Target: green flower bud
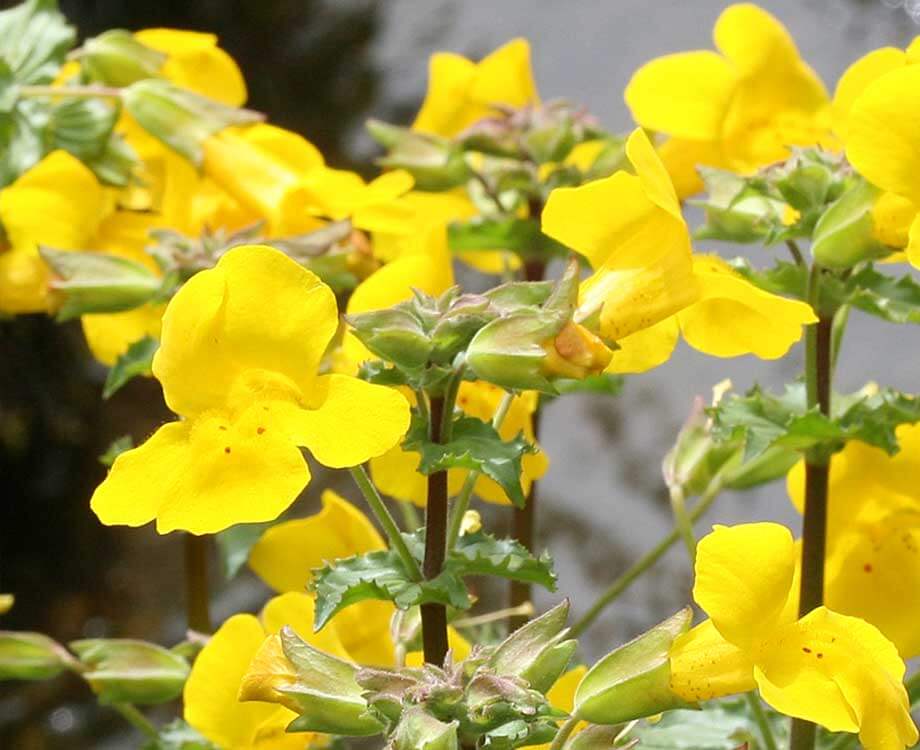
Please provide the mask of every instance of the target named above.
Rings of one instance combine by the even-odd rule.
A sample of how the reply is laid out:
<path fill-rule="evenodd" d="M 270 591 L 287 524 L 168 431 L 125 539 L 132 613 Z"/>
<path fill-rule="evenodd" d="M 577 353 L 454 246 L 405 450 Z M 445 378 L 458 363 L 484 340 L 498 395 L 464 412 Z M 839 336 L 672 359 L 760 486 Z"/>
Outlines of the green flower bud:
<path fill-rule="evenodd" d="M 70 646 L 86 668 L 83 676 L 97 694 L 102 703 L 130 703 L 144 705 L 158 704 L 173 700 L 181 695 L 190 670 L 188 662 L 182 656 L 154 644 L 138 640 L 106 639 L 91 639 L 72 642 Z"/>
<path fill-rule="evenodd" d="M 204 154 L 203 145 L 208 138 L 229 126 L 247 124 L 260 121 L 265 118 L 258 113 L 248 110 L 233 108 L 179 87 L 167 81 L 158 79 L 146 79 L 136 82 L 123 90 L 122 98 L 125 108 L 146 131 L 182 155 L 197 166 L 202 166 Z"/>
<path fill-rule="evenodd" d="M 413 707 L 406 711 L 399 723 L 393 737 L 392 746 L 395 750 L 457 750 L 459 746 L 457 731 L 459 725 L 456 720 L 446 723 L 439 720 L 420 707 Z"/>
<path fill-rule="evenodd" d="M 407 128 L 391 125 L 371 118 L 366 125 L 369 133 L 376 141 L 388 149 L 388 153 L 377 162 L 383 167 L 408 170 L 415 180 L 416 189 L 437 192 L 461 185 L 469 179 L 470 171 L 461 149 L 442 138 L 433 135 L 420 133 Z"/>
<path fill-rule="evenodd" d="M 751 185 L 751 180 L 725 171 L 709 168 L 700 168 L 709 196 L 707 201 L 692 202 L 706 211 L 706 222 L 694 235 L 700 239 L 712 239 L 748 243 L 762 240 L 783 226 L 786 210 L 785 203 L 763 194 L 758 188 Z"/>
<path fill-rule="evenodd" d="M 545 614 L 530 621 L 514 632 L 498 646 L 489 661 L 489 666 L 499 675 L 511 675 L 521 677 L 537 692 L 546 693 L 564 672 L 577 645 L 575 640 L 564 640 L 569 630 L 565 627 L 569 612 L 569 600 L 564 600 Z"/>
<path fill-rule="evenodd" d="M 155 77 L 167 59 L 167 55 L 143 44 L 130 32 L 122 29 L 113 29 L 87 40 L 75 54 L 81 62 L 84 75 L 92 81 L 115 87 L 126 87 L 139 80 Z"/>
<path fill-rule="evenodd" d="M 43 634 L 27 632 L 0 631 L 0 679 L 35 680 L 51 679 L 66 669 L 78 669 L 79 665 L 63 646 Z"/>
<path fill-rule="evenodd" d="M 353 332 L 371 352 L 403 369 L 416 370 L 425 366 L 432 352 L 433 346 L 429 336 L 416 316 L 402 305 L 397 307 L 347 316 L 346 320 L 351 325 Z"/>
<path fill-rule="evenodd" d="M 297 677 L 292 682 L 289 675 L 285 675 L 275 683 L 258 674 L 253 680 L 244 679 L 240 689 L 240 701 L 258 700 L 279 702 L 301 715 L 288 726 L 289 731 L 312 731 L 345 736 L 373 736 L 383 731 L 383 725 L 368 712 L 368 705 L 363 696 L 364 690 L 357 682 L 359 667 L 318 650 L 301 639 L 289 626 L 285 625 L 277 639 L 268 638 L 252 661 L 265 660 L 272 663 L 279 642 L 283 654 L 294 668 Z"/>
<path fill-rule="evenodd" d="M 723 473 L 723 486 L 730 489 L 742 490 L 771 482 L 784 477 L 792 467 L 802 457 L 798 451 L 774 445 L 754 458 L 746 461 L 743 458 L 744 448 L 739 447 L 733 457 L 730 464 Z"/>
<path fill-rule="evenodd" d="M 44 247 L 39 249 L 42 257 L 57 277 L 50 282 L 51 288 L 63 296 L 63 303 L 58 312 L 58 320 L 65 320 L 89 313 L 107 313 L 123 311 L 139 307 L 158 295 L 162 285 L 162 280 L 140 263 L 121 257 L 99 253 L 60 251 Z"/>
<path fill-rule="evenodd" d="M 694 707 L 673 694 L 670 689 L 670 672 L 669 651 L 674 640 L 688 629 L 693 615 L 690 608 L 686 608 L 667 620 L 610 653 L 591 668 L 584 677 L 576 690 L 573 715 L 596 724 L 611 725 L 653 715 L 670 709 Z"/>
<path fill-rule="evenodd" d="M 861 178 L 823 213 L 817 222 L 813 234 L 811 252 L 816 262 L 828 268 L 840 270 L 849 268 L 863 261 L 877 259 L 889 254 L 891 250 L 876 238 L 872 211 L 880 194 L 879 190 Z"/>

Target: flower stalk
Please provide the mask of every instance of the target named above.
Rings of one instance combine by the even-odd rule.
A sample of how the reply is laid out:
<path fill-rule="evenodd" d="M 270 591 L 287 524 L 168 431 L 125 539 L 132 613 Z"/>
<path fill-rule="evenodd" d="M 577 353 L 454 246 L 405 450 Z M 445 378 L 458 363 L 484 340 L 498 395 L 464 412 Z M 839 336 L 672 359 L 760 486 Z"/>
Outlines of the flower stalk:
<path fill-rule="evenodd" d="M 208 537 L 186 533 L 184 541 L 186 596 L 187 626 L 191 630 L 204 633 L 210 633 L 212 629 L 209 606 L 208 564 Z"/>

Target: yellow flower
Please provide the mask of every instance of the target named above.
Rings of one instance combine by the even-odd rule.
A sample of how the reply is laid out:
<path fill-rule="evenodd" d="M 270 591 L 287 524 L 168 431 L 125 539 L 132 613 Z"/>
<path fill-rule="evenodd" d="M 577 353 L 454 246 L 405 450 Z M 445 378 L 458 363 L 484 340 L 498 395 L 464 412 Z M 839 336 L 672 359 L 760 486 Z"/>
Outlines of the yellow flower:
<path fill-rule="evenodd" d="M 153 362 L 153 372 L 163 386 L 165 401 L 183 419 L 162 426 L 146 443 L 119 456 L 92 498 L 92 508 L 103 523 L 139 526 L 155 519 L 160 534 L 181 528 L 197 534 L 214 533 L 237 523 L 273 520 L 292 503 L 311 477 L 299 447 L 306 447 L 320 463 L 335 468 L 355 466 L 389 450 L 408 429 L 409 406 L 399 392 L 342 375 L 318 375 L 319 364 L 339 322 L 334 295 L 317 277 L 276 250 L 262 246 L 241 246 L 226 253 L 214 268 L 197 274 L 171 299 L 163 319 L 162 342 Z"/>
<path fill-rule="evenodd" d="M 449 137 L 453 137 L 478 121 L 496 113 L 496 108 L 500 106 L 519 108 L 540 102 L 531 67 L 529 42 L 519 38 L 507 43 L 476 63 L 458 54 L 442 52 L 432 55 L 429 66 L 429 81 L 427 94 L 413 126 L 414 130 Z"/>
<path fill-rule="evenodd" d="M 742 3 L 729 6 L 719 17 L 712 32 L 716 51 L 701 50 L 667 55 L 645 64 L 634 74 L 625 91 L 625 100 L 638 124 L 676 140 L 669 147 L 669 160 L 679 166 L 691 161 L 747 173 L 789 156 L 789 147 L 814 145 L 829 140 L 829 101 L 825 88 L 813 70 L 802 60 L 791 36 L 778 20 L 754 4 Z M 686 169 L 679 170 L 681 187 L 687 194 L 700 190 L 703 184 L 689 180 Z M 687 149 L 689 157 L 675 158 L 675 153 Z"/>
<path fill-rule="evenodd" d="M 245 103 L 247 96 L 246 86 L 239 68 L 233 59 L 218 46 L 218 40 L 215 34 L 166 28 L 151 28 L 135 32 L 135 38 L 143 44 L 168 56 L 158 74 L 182 87 L 231 106 L 240 106 Z"/>
<path fill-rule="evenodd" d="M 915 126 L 920 119 L 920 66 L 912 64 L 900 66 L 878 77 L 859 94 L 851 106 L 846 121 L 847 136 L 846 153 L 853 166 L 869 181 L 878 187 L 903 199 L 893 223 L 901 228 L 894 238 L 903 239 L 903 227 L 908 226 L 906 246 L 907 258 L 914 267 L 920 267 L 920 178 L 917 171 L 920 166 L 920 133 Z M 903 201 L 909 202 L 909 207 L 903 206 Z"/>
<path fill-rule="evenodd" d="M 4 614 L 11 610 L 15 602 L 15 597 L 11 594 L 0 594 L 0 615 Z"/>
<path fill-rule="evenodd" d="M 864 619 L 878 628 L 896 645 L 902 657 L 908 659 L 920 654 L 920 634 L 916 626 L 920 605 L 916 592 L 920 584 L 920 496 L 914 478 L 920 470 L 920 426 L 903 425 L 897 433 L 903 449 L 892 458 L 881 450 L 856 441 L 850 441 L 831 463 L 828 516 L 827 553 L 825 569 L 825 596 L 828 606 L 836 611 Z M 793 502 L 801 512 L 804 500 L 804 467 L 800 462 L 788 473 L 787 486 Z"/>
<path fill-rule="evenodd" d="M 92 172 L 77 159 L 66 152 L 58 150 L 51 153 L 0 192 L 0 220 L 7 239 L 0 241 L 0 312 L 13 314 L 52 311 L 55 303 L 48 286 L 51 273 L 37 252 L 40 245 L 60 250 L 87 250 L 108 208 L 103 189 Z"/>
<path fill-rule="evenodd" d="M 246 701 L 239 702 L 239 692 L 244 678 L 254 679 L 258 674 L 257 670 L 268 665 L 253 662 L 268 637 L 276 636 L 284 625 L 289 625 L 308 643 L 340 658 L 348 658 L 348 653 L 342 644 L 334 627 L 328 627 L 318 633 L 313 632 L 313 599 L 304 593 L 289 593 L 269 600 L 259 617 L 248 614 L 237 614 L 225 621 L 196 658 L 184 690 L 184 716 L 187 722 L 223 750 L 298 750 L 326 745 L 327 737 L 310 733 L 285 733 L 285 727 L 298 716 L 294 711 L 274 703 Z M 266 671 L 266 680 L 277 681 L 284 659 L 279 657 Z"/>
<path fill-rule="evenodd" d="M 718 526 L 698 544 L 694 598 L 711 618 L 678 638 L 671 649 L 671 689 L 687 701 L 705 700 L 758 688 L 765 701 L 781 713 L 812 721 L 836 732 L 857 732 L 866 750 L 894 750 L 915 744 L 919 736 L 910 716 L 906 690 L 902 683 L 905 667 L 894 645 L 868 622 L 821 607 L 797 619 L 799 551 L 788 529 L 777 524 L 759 523 L 730 527 Z"/>
<path fill-rule="evenodd" d="M 729 357 L 751 353 L 765 359 L 781 358 L 802 335 L 802 326 L 817 320 L 807 304 L 766 293 L 740 277 L 725 262 L 713 256 L 693 256 L 689 231 L 681 214 L 677 194 L 659 156 L 642 130 L 635 130 L 627 140 L 626 152 L 636 174 L 620 171 L 609 177 L 574 188 L 555 189 L 550 196 L 543 214 L 543 231 L 586 256 L 595 272 L 581 284 L 575 320 L 596 328 L 603 339 L 618 343 L 608 372 L 642 372 L 666 361 L 677 344 L 680 332 L 691 346 L 712 356 Z"/>
<path fill-rule="evenodd" d="M 427 498 L 427 477 L 418 472 L 419 454 L 396 447 L 370 462 L 372 478 L 382 493 L 397 500 L 410 502 L 424 508 Z M 464 381 L 458 391 L 457 408 L 467 415 L 490 422 L 504 396 L 504 391 L 497 386 L 481 381 Z M 499 431 L 502 438 L 509 441 L 521 433 L 529 441 L 536 444 L 532 418 L 538 403 L 538 393 L 524 392 L 514 398 Z M 537 453 L 523 456 L 521 482 L 523 491 L 526 496 L 532 483 L 544 475 L 549 463 L 545 454 L 539 449 Z M 479 476 L 473 490 L 481 499 L 498 504 L 511 504 L 501 486 L 488 477 Z M 463 469 L 448 470 L 448 490 L 453 496 L 460 491 L 468 473 Z"/>

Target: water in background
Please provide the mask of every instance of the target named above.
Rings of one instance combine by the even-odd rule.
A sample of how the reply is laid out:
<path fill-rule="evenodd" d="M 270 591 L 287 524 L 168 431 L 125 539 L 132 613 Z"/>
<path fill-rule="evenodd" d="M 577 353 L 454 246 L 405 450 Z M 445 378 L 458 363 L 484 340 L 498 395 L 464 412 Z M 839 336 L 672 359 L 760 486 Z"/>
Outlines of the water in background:
<path fill-rule="evenodd" d="M 253 106 L 318 143 L 335 166 L 365 164 L 376 152 L 360 126 L 365 116 L 408 122 L 425 88 L 427 55 L 443 48 L 478 58 L 513 36 L 526 36 L 532 43 L 537 81 L 544 99 L 563 96 L 585 104 L 609 129 L 626 130 L 630 125 L 621 94 L 632 71 L 647 59 L 668 52 L 709 47 L 712 22 L 727 3 L 714 0 L 568 0 L 562 4 L 529 0 L 387 0 L 296 0 L 136 4 L 102 0 L 93 3 L 72 1 L 61 5 L 86 35 L 115 26 L 167 25 L 214 30 L 248 74 Z M 134 383 L 109 402 L 99 402 L 103 371 L 88 360 L 77 330 L 36 319 L 0 323 L 0 474 L 4 500 L 0 510 L 0 591 L 15 590 L 19 603 L 3 627 L 44 630 L 64 641 L 85 636 L 135 636 L 169 643 L 182 637 L 179 539 L 157 537 L 152 530 L 104 529 L 89 514 L 86 499 L 103 470 L 94 461 L 111 439 L 130 430 L 140 439 L 167 416 L 154 383 Z M 782 362 L 709 359 L 682 345 L 669 363 L 654 372 L 628 380 L 620 398 L 570 397 L 547 408 L 543 445 L 552 461 L 541 487 L 541 537 L 556 558 L 561 590 L 571 595 L 576 614 L 586 609 L 605 585 L 670 529 L 671 521 L 659 467 L 694 397 L 727 376 L 742 390 L 756 381 L 775 386 L 794 377 L 801 368 L 801 351 Z M 850 61 L 869 50 L 887 44 L 903 46 L 919 31 L 904 10 L 876 0 L 765 0 L 761 4 L 785 21 L 806 57 L 831 86 Z M 0 688 L 0 746 L 26 749 L 134 746 L 110 712 L 96 710 L 77 681 L 63 678 L 49 684 Z M 920 332 L 867 319 L 854 312 L 839 366 L 838 387 L 851 390 L 870 380 L 918 391 Z M 678 546 L 654 571 L 637 582 L 586 634 L 583 654 L 591 659 L 686 603 L 691 579 Z M 780 483 L 760 491 L 721 497 L 707 520 L 726 522 L 771 519 L 798 523 Z M 216 617 L 256 606 L 268 592 L 246 574 L 220 595 Z M 324 479 L 316 471 L 306 502 L 312 503 Z M 732 256 L 744 248 L 700 247 Z M 537 604 L 547 605 L 556 597 L 541 593 Z"/>

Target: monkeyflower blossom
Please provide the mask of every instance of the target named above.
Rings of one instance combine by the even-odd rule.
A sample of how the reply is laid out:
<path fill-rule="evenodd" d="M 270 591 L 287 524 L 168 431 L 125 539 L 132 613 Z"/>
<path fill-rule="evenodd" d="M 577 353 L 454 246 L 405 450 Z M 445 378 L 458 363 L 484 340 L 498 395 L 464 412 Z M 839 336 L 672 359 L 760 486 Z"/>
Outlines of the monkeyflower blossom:
<path fill-rule="evenodd" d="M 213 533 L 239 523 L 273 520 L 294 501 L 311 477 L 299 447 L 306 447 L 320 463 L 333 468 L 353 467 L 383 453 L 397 443 L 409 426 L 409 407 L 404 397 L 394 390 L 339 374 L 319 375 L 319 364 L 339 324 L 334 294 L 317 277 L 278 251 L 264 246 L 241 246 L 226 253 L 214 268 L 195 275 L 177 292 L 164 313 L 161 345 L 153 361 L 153 373 L 163 386 L 166 403 L 182 419 L 164 425 L 142 445 L 120 455 L 92 498 L 91 507 L 103 523 L 137 526 L 156 520 L 159 533 L 182 529 L 196 534 Z"/>
<path fill-rule="evenodd" d="M 703 184 L 692 168 L 699 163 L 748 174 L 772 162 L 788 159 L 790 146 L 811 146 L 830 140 L 830 101 L 824 86 L 814 71 L 801 58 L 793 39 L 783 25 L 769 13 L 752 3 L 737 3 L 725 9 L 714 25 L 713 40 L 718 51 L 698 50 L 667 55 L 651 60 L 636 71 L 625 90 L 625 99 L 637 124 L 671 138 L 663 147 L 663 156 L 683 197 L 700 191 Z"/>
<path fill-rule="evenodd" d="M 682 215 L 674 186 L 659 156 L 642 130 L 633 131 L 626 142 L 626 154 L 636 174 L 623 171 L 575 188 L 558 188 L 551 193 L 542 217 L 542 231 L 584 255 L 595 272 L 581 284 L 575 320 L 617 345 L 608 372 L 641 372 L 661 364 L 669 358 L 681 334 L 692 347 L 713 356 L 732 357 L 750 353 L 765 359 L 781 358 L 802 335 L 802 326 L 817 320 L 808 305 L 762 291 L 739 276 L 717 256 L 693 255 L 689 230 Z"/>
<path fill-rule="evenodd" d="M 801 618 L 797 617 L 799 549 L 787 528 L 774 523 L 754 523 L 730 527 L 718 526 L 699 543 L 695 569 L 694 599 L 711 617 L 676 639 L 670 651 L 671 689 L 680 699 L 695 702 L 758 689 L 764 700 L 780 713 L 818 723 L 832 732 L 856 732 L 866 750 L 897 750 L 915 743 L 919 737 L 910 715 L 907 694 L 902 682 L 906 667 L 893 643 L 869 622 L 821 606 Z"/>

